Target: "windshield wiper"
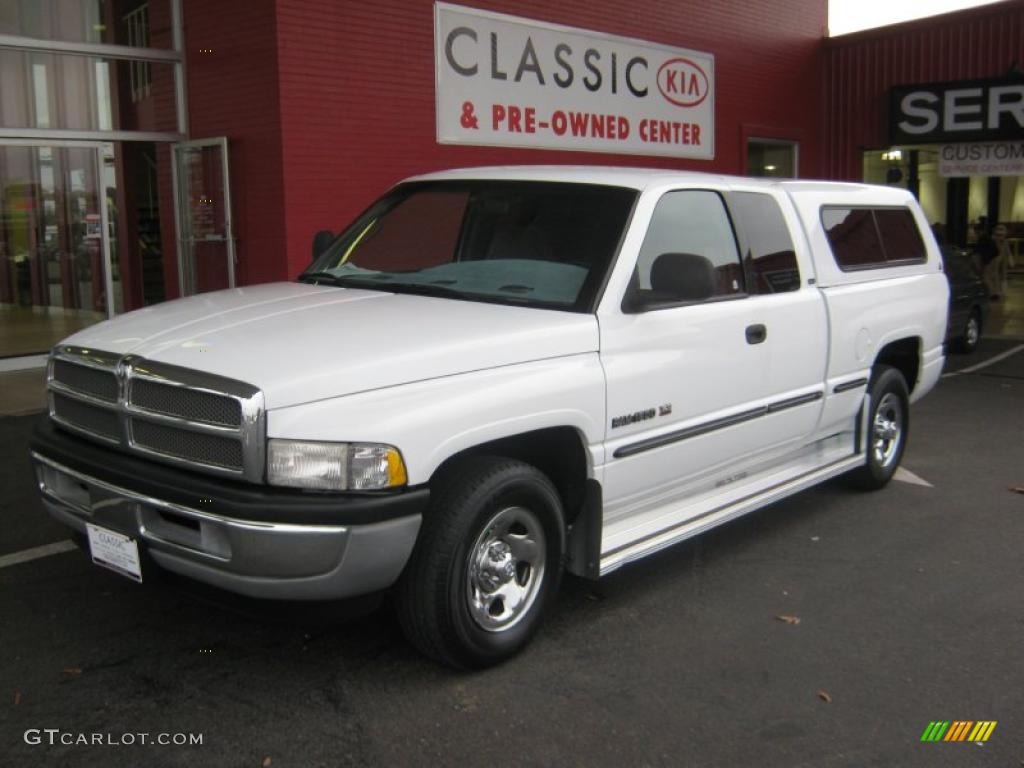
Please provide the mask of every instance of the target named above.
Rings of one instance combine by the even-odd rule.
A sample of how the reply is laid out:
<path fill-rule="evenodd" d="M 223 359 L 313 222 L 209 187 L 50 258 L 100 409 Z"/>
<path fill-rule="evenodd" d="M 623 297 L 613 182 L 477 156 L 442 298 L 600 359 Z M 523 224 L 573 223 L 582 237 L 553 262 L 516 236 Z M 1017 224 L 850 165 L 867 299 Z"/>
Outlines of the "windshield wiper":
<path fill-rule="evenodd" d="M 339 276 L 326 271 L 315 271 L 301 274 L 296 278 L 298 282 L 309 283 L 315 284 L 322 281 L 329 282 L 333 284 L 337 284 Z"/>
<path fill-rule="evenodd" d="M 367 289 L 395 293 L 404 293 L 449 298 L 467 298 L 472 295 L 441 284 L 431 283 L 414 283 L 393 281 L 391 274 L 383 273 L 379 276 L 373 276 L 338 275 L 325 271 L 302 273 L 297 279 L 302 282 L 318 283 L 325 282 L 335 286 Z"/>
<path fill-rule="evenodd" d="M 403 293 L 436 297 L 464 299 L 474 295 L 438 283 L 404 283 L 380 282 L 373 285 L 378 289 L 396 293 Z"/>

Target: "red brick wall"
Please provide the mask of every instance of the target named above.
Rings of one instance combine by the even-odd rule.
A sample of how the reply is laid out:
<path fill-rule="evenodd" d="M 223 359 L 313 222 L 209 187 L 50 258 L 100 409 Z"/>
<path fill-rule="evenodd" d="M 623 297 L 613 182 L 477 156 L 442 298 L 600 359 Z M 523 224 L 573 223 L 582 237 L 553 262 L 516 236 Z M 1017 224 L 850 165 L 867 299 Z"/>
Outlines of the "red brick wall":
<path fill-rule="evenodd" d="M 234 223 L 238 263 L 236 270 L 239 285 L 284 279 L 286 275 L 284 189 L 275 4 L 270 0 L 185 0 L 183 9 L 188 91 L 189 138 L 196 139 L 224 136 L 228 137 Z M 170 232 L 174 232 L 169 183 L 160 204 L 171 218 Z"/>
<path fill-rule="evenodd" d="M 537 163 L 641 165 L 742 173 L 745 169 L 745 135 L 800 140 L 800 175 L 813 178 L 822 174 L 822 39 L 826 25 L 826 0 L 778 0 L 769 4 L 730 0 L 708 3 L 698 0 L 566 0 L 556 5 L 545 0 L 474 0 L 463 4 L 509 14 L 714 53 L 716 73 L 716 157 L 714 161 L 678 161 L 661 157 L 439 145 L 435 142 L 433 8 L 431 0 L 277 0 L 277 52 L 284 179 L 283 197 L 287 260 L 268 242 L 257 247 L 250 239 L 248 258 L 274 263 L 245 273 L 250 283 L 286 272 L 293 277 L 309 262 L 311 238 L 317 229 L 338 229 L 396 180 L 415 173 L 476 164 Z M 270 87 L 263 100 L 269 121 L 276 117 Z M 222 3 L 212 4 L 206 15 L 228 18 Z M 261 208 L 258 215 L 276 219 L 279 209 Z M 238 10 L 238 20 L 250 15 L 259 3 Z M 235 190 L 247 182 L 235 171 Z M 269 48 L 262 54 L 270 61 L 275 53 Z"/>
<path fill-rule="evenodd" d="M 1024 0 L 1011 0 L 961 12 L 835 38 L 826 47 L 828 80 L 825 172 L 829 178 L 856 180 L 862 179 L 862 150 L 888 147 L 888 89 L 894 85 L 1002 77 L 1013 64 L 1024 65 Z"/>

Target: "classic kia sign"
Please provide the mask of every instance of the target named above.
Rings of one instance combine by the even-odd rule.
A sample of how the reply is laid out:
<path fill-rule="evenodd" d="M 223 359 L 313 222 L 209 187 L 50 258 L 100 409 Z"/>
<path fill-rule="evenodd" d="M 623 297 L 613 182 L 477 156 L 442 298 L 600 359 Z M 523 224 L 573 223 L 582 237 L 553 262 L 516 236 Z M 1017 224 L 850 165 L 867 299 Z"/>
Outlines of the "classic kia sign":
<path fill-rule="evenodd" d="M 435 49 L 437 138 L 438 142 L 714 159 L 714 60 L 713 55 L 442 3 L 435 4 Z"/>

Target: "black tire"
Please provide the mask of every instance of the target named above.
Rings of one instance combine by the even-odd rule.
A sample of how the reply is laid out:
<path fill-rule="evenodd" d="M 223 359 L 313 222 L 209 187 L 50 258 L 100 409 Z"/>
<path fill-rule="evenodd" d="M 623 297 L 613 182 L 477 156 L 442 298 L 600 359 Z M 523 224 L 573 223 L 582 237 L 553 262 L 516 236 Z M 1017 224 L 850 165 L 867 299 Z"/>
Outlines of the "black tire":
<path fill-rule="evenodd" d="M 971 353 L 976 349 L 980 341 L 982 330 L 982 318 L 980 309 L 974 306 L 971 310 L 964 324 L 961 334 L 955 339 L 954 348 L 957 352 L 964 353 Z"/>
<path fill-rule="evenodd" d="M 906 383 L 901 373 L 893 367 L 880 365 L 874 369 L 868 390 L 870 412 L 867 424 L 868 433 L 864 441 L 865 464 L 847 474 L 847 478 L 852 485 L 863 490 L 876 490 L 886 486 L 900 465 L 909 434 L 909 400 Z"/>
<path fill-rule="evenodd" d="M 408 640 L 426 656 L 455 668 L 476 669 L 498 664 L 521 650 L 533 636 L 560 583 L 565 543 L 565 527 L 560 496 L 548 478 L 535 468 L 523 462 L 495 457 L 472 457 L 448 469 L 432 484 L 430 506 L 424 516 L 417 544 L 396 589 L 397 617 Z"/>

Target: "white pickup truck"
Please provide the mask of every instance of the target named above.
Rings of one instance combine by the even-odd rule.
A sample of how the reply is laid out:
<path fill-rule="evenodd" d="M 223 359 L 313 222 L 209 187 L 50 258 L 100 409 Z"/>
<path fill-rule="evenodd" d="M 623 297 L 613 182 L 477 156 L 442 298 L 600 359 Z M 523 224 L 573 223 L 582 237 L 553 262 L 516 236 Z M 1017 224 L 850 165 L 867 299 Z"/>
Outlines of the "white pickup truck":
<path fill-rule="evenodd" d="M 53 350 L 48 371 L 49 412 L 34 434 L 32 457 L 47 510 L 74 530 L 95 561 L 140 581 L 146 568 L 161 568 L 244 595 L 282 599 L 332 599 L 393 589 L 401 623 L 414 645 L 451 666 L 480 667 L 505 659 L 529 641 L 566 570 L 592 578 L 841 473 L 868 489 L 890 480 L 907 445 L 909 405 L 933 388 L 943 366 L 948 292 L 940 255 L 919 206 L 906 191 L 854 184 L 773 181 L 655 170 L 552 167 L 454 170 L 415 178 L 397 185 L 331 242 L 296 281 L 204 294 L 133 312 L 78 333 Z"/>

